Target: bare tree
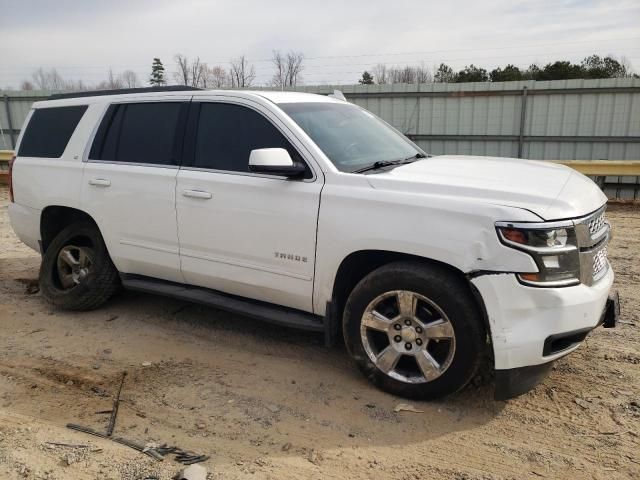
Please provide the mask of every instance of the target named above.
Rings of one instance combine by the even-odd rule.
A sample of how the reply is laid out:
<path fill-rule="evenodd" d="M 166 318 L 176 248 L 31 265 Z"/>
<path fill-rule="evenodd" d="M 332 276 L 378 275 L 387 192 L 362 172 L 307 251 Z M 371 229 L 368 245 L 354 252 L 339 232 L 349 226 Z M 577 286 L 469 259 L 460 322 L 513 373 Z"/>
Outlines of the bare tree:
<path fill-rule="evenodd" d="M 191 81 L 190 85 L 194 87 L 202 87 L 206 88 L 206 73 L 207 65 L 201 62 L 199 57 L 195 57 L 197 58 L 191 63 L 190 67 L 190 71 Z"/>
<path fill-rule="evenodd" d="M 372 68 L 373 75 L 377 84 L 385 84 L 389 81 L 388 77 L 387 66 L 383 64 L 378 64 Z"/>
<path fill-rule="evenodd" d="M 420 84 L 423 83 L 429 83 L 433 81 L 433 76 L 431 72 L 427 66 L 421 65 L 420 67 L 416 67 L 416 83 Z"/>
<path fill-rule="evenodd" d="M 179 84 L 189 86 L 207 88 L 208 84 L 207 72 L 208 66 L 200 60 L 200 56 L 191 61 L 186 55 L 180 54 L 175 54 L 174 59 L 178 68 L 178 72 L 174 72 L 174 77 Z"/>
<path fill-rule="evenodd" d="M 41 90 L 47 90 L 51 91 L 58 90 L 68 90 L 73 91 L 86 90 L 87 88 L 81 80 L 69 80 L 65 79 L 59 74 L 55 68 L 49 70 L 45 70 L 41 67 L 32 74 L 33 82 L 23 82 L 23 85 L 34 86 Z"/>
<path fill-rule="evenodd" d="M 230 74 L 232 87 L 243 88 L 251 86 L 251 85 L 255 78 L 255 70 L 254 66 L 248 63 L 244 55 L 230 61 Z"/>
<path fill-rule="evenodd" d="M 177 82 L 182 85 L 190 85 L 191 81 L 191 70 L 189 66 L 189 61 L 187 56 L 182 54 L 177 54 L 174 56 L 174 60 L 179 70 L 173 74 Z"/>
<path fill-rule="evenodd" d="M 621 56 L 619 62 L 624 72 L 626 77 L 633 78 L 635 74 L 634 71 L 632 64 L 626 56 Z"/>
<path fill-rule="evenodd" d="M 202 78 L 199 86 L 202 86 L 202 88 L 221 88 L 227 86 L 229 83 L 229 79 L 228 75 L 226 71 L 223 67 L 219 66 L 209 67 L 205 64 L 204 66 Z"/>
<path fill-rule="evenodd" d="M 275 71 L 271 81 L 272 86 L 283 88 L 285 86 L 286 78 L 286 62 L 280 51 L 274 50 L 273 52 L 272 61 Z"/>
<path fill-rule="evenodd" d="M 62 90 L 66 89 L 67 83 L 58 73 L 56 69 L 54 68 L 46 72 L 41 66 L 32 76 L 34 84 L 41 90 Z"/>
<path fill-rule="evenodd" d="M 273 52 L 272 61 L 275 71 L 271 81 L 272 85 L 280 88 L 296 86 L 301 81 L 301 73 L 303 69 L 303 65 L 304 55 L 300 52 L 291 51 L 284 55 L 279 51 L 274 50 Z"/>
<path fill-rule="evenodd" d="M 31 91 L 35 89 L 33 83 L 25 80 L 21 83 L 20 90 L 27 91 Z"/>
<path fill-rule="evenodd" d="M 131 70 L 125 70 L 119 77 L 125 88 L 136 88 L 140 86 L 136 73 Z"/>
<path fill-rule="evenodd" d="M 114 75 L 113 70 L 109 67 L 107 80 L 106 84 L 108 89 L 119 89 L 123 88 L 123 82 L 118 76 Z"/>
<path fill-rule="evenodd" d="M 433 81 L 433 77 L 429 68 L 422 65 L 417 67 L 408 65 L 402 66 L 395 66 L 389 67 L 383 64 L 378 64 L 372 68 L 372 70 L 375 80 L 378 84 L 386 84 L 401 83 L 414 84 L 427 83 Z"/>
<path fill-rule="evenodd" d="M 304 55 L 300 52 L 291 51 L 287 54 L 286 61 L 286 82 L 288 86 L 296 86 L 301 78 L 301 73 L 303 69 L 302 63 L 304 59 Z"/>

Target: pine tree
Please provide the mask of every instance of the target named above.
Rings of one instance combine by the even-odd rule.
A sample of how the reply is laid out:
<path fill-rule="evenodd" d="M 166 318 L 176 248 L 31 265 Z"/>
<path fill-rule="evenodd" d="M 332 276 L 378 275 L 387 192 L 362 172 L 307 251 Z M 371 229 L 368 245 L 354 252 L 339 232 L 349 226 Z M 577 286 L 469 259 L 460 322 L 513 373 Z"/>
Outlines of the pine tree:
<path fill-rule="evenodd" d="M 158 58 L 153 58 L 152 69 L 149 82 L 151 86 L 161 86 L 166 85 L 166 81 L 164 77 L 165 69 L 160 59 Z"/>
<path fill-rule="evenodd" d="M 373 77 L 368 71 L 364 71 L 362 75 L 362 77 L 359 81 L 359 83 L 365 85 L 369 85 L 374 84 Z"/>

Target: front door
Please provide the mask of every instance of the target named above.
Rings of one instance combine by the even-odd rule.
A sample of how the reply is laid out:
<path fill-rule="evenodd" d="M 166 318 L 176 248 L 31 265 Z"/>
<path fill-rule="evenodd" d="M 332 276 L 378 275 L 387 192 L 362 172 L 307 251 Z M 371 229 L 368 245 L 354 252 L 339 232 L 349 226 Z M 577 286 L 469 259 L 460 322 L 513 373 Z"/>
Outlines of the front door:
<path fill-rule="evenodd" d="M 312 312 L 312 300 L 317 220 L 322 180 L 308 165 L 305 178 L 292 180 L 281 177 L 249 173 L 248 162 L 251 149 L 285 147 L 296 161 L 304 161 L 295 146 L 296 140 L 283 134 L 285 130 L 274 115 L 259 105 L 250 103 L 192 102 L 184 163 L 178 174 L 176 192 L 176 204 L 182 273 L 187 283 L 202 286 L 229 293 Z"/>

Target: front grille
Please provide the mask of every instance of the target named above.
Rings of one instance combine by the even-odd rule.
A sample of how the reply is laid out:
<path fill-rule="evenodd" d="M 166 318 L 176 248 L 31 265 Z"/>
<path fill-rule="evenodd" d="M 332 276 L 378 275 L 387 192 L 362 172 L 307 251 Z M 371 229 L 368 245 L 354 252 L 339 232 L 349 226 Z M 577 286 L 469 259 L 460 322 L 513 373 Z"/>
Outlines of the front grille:
<path fill-rule="evenodd" d="M 599 274 L 604 272 L 608 265 L 607 258 L 607 248 L 606 246 L 600 250 L 594 255 L 593 260 L 593 275 L 595 279 L 600 276 Z"/>
<path fill-rule="evenodd" d="M 602 208 L 588 216 L 574 220 L 574 224 L 576 229 L 576 236 L 580 253 L 580 258 L 581 282 L 587 285 L 591 285 L 603 277 L 606 273 L 609 267 L 607 256 L 607 246 L 609 239 L 609 232 L 610 228 L 605 215 L 605 205 Z"/>
<path fill-rule="evenodd" d="M 605 225 L 606 222 L 604 210 L 596 213 L 595 216 L 588 220 L 588 224 L 589 232 L 592 236 L 597 233 L 600 232 Z"/>

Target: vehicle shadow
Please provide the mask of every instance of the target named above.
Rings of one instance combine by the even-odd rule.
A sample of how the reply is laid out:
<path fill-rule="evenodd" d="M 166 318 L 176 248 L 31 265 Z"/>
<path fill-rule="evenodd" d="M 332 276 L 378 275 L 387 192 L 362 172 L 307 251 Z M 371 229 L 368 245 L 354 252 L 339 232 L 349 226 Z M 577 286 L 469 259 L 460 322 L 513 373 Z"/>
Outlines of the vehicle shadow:
<path fill-rule="evenodd" d="M 122 317 L 113 324 L 125 335 L 132 325 L 125 321 L 130 316 L 142 319 L 145 330 L 168 329 L 174 338 L 164 343 L 167 357 L 173 359 L 159 375 L 140 376 L 138 392 L 148 391 L 141 386 L 162 390 L 162 398 L 185 405 L 184 391 L 171 383 L 173 378 L 180 385 L 196 384 L 192 408 L 210 408 L 216 411 L 215 417 L 218 425 L 232 431 L 248 421 L 254 422 L 258 432 L 276 425 L 282 443 L 300 436 L 316 449 L 330 449 L 340 445 L 387 446 L 418 443 L 457 431 L 472 430 L 488 423 L 502 411 L 506 402 L 494 402 L 490 368 L 484 368 L 465 389 L 442 400 L 429 402 L 408 400 L 385 393 L 372 386 L 355 367 L 342 343 L 326 349 L 322 335 L 278 326 L 212 308 L 138 292 L 124 292 L 108 304 L 107 309 Z M 169 345 L 174 339 L 177 344 L 193 342 L 185 369 L 180 359 L 180 349 L 175 350 Z M 401 404 L 408 404 L 420 412 L 394 411 Z M 175 422 L 194 423 L 182 417 Z M 248 433 L 241 428 L 243 437 Z"/>

